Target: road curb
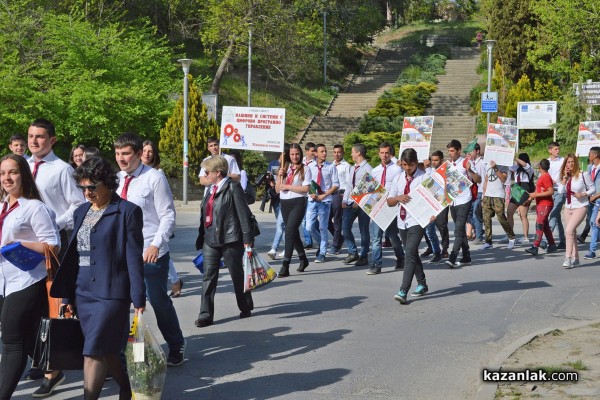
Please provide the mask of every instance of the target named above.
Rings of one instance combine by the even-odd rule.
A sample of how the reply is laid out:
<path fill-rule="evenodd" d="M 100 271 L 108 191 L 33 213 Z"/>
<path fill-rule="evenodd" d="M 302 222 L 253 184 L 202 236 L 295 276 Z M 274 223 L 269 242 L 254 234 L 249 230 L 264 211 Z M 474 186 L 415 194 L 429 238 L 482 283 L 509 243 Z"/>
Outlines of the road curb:
<path fill-rule="evenodd" d="M 500 351 L 487 367 L 489 370 L 499 371 L 503 363 L 515 352 L 523 346 L 529 343 L 537 337 L 546 335 L 547 334 L 558 329 L 564 332 L 600 323 L 600 318 L 599 320 L 587 321 L 579 321 L 578 323 L 564 327 L 545 328 L 536 332 L 524 336 L 516 340 Z M 498 383 L 486 383 L 480 382 L 474 400 L 489 400 L 494 399 L 495 394 L 498 387 Z"/>

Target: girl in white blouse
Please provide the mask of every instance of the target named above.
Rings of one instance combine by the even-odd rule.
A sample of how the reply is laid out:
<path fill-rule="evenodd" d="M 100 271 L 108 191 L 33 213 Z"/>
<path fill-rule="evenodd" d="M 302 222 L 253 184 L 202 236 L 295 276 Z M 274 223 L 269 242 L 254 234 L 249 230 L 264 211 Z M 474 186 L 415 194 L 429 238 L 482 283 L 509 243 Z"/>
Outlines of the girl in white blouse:
<path fill-rule="evenodd" d="M 580 170 L 577 157 L 573 154 L 568 154 L 564 161 L 560 171 L 560 183 L 558 187 L 558 192 L 566 195 L 564 213 L 565 219 L 566 257 L 562 267 L 569 268 L 579 265 L 579 259 L 577 247 L 577 235 L 576 231 L 581 222 L 585 219 L 589 202 L 589 196 L 595 193 L 595 188 L 588 173 Z"/>
<path fill-rule="evenodd" d="M 301 146 L 294 142 L 287 151 L 283 154 L 283 158 L 276 183 L 276 190 L 280 195 L 280 203 L 281 211 L 285 224 L 285 250 L 283 263 L 278 275 L 280 277 L 285 277 L 289 276 L 289 267 L 294 247 L 300 260 L 299 272 L 303 272 L 309 264 L 306 255 L 300 236 L 299 228 L 305 213 L 309 186 L 312 179 L 310 169 L 305 167 L 302 161 L 303 155 Z"/>
<path fill-rule="evenodd" d="M 0 255 L 0 323 L 2 327 L 3 348 L 0 363 L 0 399 L 10 398 L 15 389 L 26 366 L 27 356 L 33 354 L 36 333 L 42 316 L 48 316 L 48 301 L 45 280 L 47 275 L 43 259 L 33 270 L 23 271 Z M 11 153 L 0 160 L 0 175 L 1 187 L 0 194 L 3 199 L 0 217 L 1 247 L 19 241 L 24 247 L 44 255 L 44 244 L 49 244 L 58 254 L 59 236 L 53 213 L 46 207 L 42 201 L 28 164 L 24 158 Z"/>

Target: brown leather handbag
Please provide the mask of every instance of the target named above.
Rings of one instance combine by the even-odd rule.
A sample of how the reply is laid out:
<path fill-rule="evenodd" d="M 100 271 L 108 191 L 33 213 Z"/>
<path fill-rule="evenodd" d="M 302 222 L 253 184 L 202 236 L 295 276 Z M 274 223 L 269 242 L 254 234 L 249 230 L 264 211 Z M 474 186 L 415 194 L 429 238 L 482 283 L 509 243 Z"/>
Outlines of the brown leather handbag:
<path fill-rule="evenodd" d="M 59 266 L 59 261 L 52 247 L 46 243 L 44 243 L 44 252 L 46 265 L 47 275 L 46 286 L 48 298 L 49 310 L 49 318 L 58 318 L 62 300 L 61 298 L 55 298 L 50 296 L 50 290 L 55 276 Z"/>

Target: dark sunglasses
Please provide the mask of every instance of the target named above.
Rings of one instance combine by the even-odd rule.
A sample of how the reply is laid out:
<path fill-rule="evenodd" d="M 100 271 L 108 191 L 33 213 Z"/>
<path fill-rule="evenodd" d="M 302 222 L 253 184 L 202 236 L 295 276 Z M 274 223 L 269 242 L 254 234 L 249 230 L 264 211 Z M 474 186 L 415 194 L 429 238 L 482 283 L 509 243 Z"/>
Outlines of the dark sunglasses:
<path fill-rule="evenodd" d="M 88 191 L 93 192 L 97 191 L 98 186 L 99 186 L 103 183 L 97 183 L 99 184 L 91 185 L 86 185 L 88 186 L 80 185 L 76 185 L 76 186 L 79 190 L 84 191 L 87 189 Z"/>

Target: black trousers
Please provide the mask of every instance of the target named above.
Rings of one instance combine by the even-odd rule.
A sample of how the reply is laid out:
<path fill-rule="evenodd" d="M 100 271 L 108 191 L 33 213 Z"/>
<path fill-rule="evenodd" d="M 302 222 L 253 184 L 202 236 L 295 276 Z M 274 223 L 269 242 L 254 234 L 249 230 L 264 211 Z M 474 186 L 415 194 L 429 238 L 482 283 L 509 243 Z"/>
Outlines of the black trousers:
<path fill-rule="evenodd" d="M 42 280 L 22 290 L 12 293 L 4 298 L 0 298 L 0 307 L 1 311 L 0 320 L 2 331 L 2 338 L 3 346 L 0 364 L 0 400 L 6 400 L 10 399 L 25 369 L 28 355 L 32 356 L 41 318 L 48 315 L 48 303 L 45 283 L 46 279 Z"/>
<path fill-rule="evenodd" d="M 471 201 L 464 204 L 456 206 L 450 206 L 450 212 L 455 225 L 454 236 L 455 236 L 452 253 L 456 258 L 461 250 L 463 257 L 470 256 L 469 246 L 466 231 L 466 223 L 471 205 Z"/>
<path fill-rule="evenodd" d="M 254 309 L 251 291 L 244 293 L 244 280 L 243 261 L 244 247 L 243 242 L 239 241 L 226 244 L 220 247 L 212 247 L 205 243 L 203 247 L 204 263 L 204 274 L 199 319 L 213 322 L 214 316 L 214 299 L 216 292 L 218 281 L 221 257 L 229 271 L 232 281 L 238 307 L 241 312 L 248 312 Z"/>
<path fill-rule="evenodd" d="M 343 246 L 342 223 L 342 217 L 343 213 L 342 204 L 343 194 L 338 192 L 334 194 L 333 193 L 331 206 L 330 219 L 328 229 L 332 236 L 332 245 L 334 248 L 339 250 Z"/>
<path fill-rule="evenodd" d="M 417 283 L 425 285 L 426 283 L 426 278 L 421 260 L 418 253 L 418 248 L 424 234 L 424 230 L 419 224 L 405 229 L 399 229 L 399 235 L 404 245 L 405 259 L 405 264 L 402 282 L 400 289 L 407 292 L 410 289 L 413 277 L 416 277 Z"/>
<path fill-rule="evenodd" d="M 285 225 L 285 245 L 284 262 L 290 262 L 294 250 L 295 248 L 299 257 L 305 257 L 305 253 L 300 235 L 299 229 L 306 210 L 307 198 L 305 197 L 297 197 L 299 198 L 285 199 L 281 199 L 280 204 L 281 211 Z"/>
<path fill-rule="evenodd" d="M 449 244 L 448 216 L 449 212 L 449 207 L 447 207 L 435 218 L 435 224 L 441 236 L 441 247 L 442 251 L 447 251 Z"/>

